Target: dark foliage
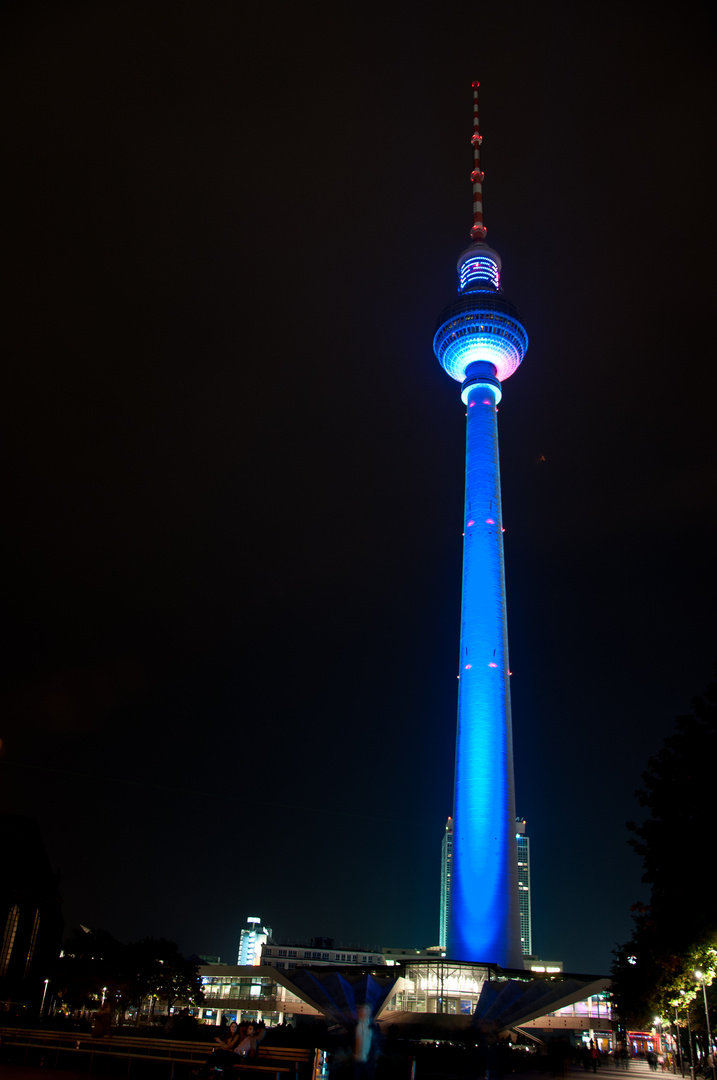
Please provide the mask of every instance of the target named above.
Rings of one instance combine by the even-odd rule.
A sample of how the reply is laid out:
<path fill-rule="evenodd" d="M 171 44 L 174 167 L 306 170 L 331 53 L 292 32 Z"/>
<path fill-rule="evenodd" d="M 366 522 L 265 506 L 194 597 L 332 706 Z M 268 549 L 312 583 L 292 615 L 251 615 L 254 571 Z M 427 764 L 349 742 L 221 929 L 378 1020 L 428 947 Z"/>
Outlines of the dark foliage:
<path fill-rule="evenodd" d="M 710 899 L 711 883 L 706 872 L 701 882 L 694 876 L 707 865 L 705 839 L 714 815 L 714 784 L 711 772 L 717 753 L 717 682 L 712 682 L 703 698 L 694 698 L 692 714 L 677 718 L 675 733 L 667 738 L 659 752 L 649 760 L 647 770 L 642 776 L 644 787 L 636 792 L 639 804 L 650 812 L 641 824 L 627 823 L 634 835 L 630 842 L 643 861 L 643 880 L 652 886 L 650 908 L 674 947 L 687 949 L 697 941 L 712 940 L 717 930 L 717 911 Z"/>
<path fill-rule="evenodd" d="M 122 944 L 106 931 L 79 928 L 65 944 L 53 978 L 57 996 L 70 1009 L 96 1007 L 103 996 L 120 1012 L 128 1005 L 137 1005 L 150 998 L 150 1012 L 155 1002 L 160 1002 L 168 1010 L 179 1000 L 192 1004 L 199 1003 L 203 998 L 196 964 L 182 957 L 175 943 L 164 939 L 146 938 L 134 943 Z"/>
<path fill-rule="evenodd" d="M 715 678 L 702 698 L 694 698 L 691 714 L 677 717 L 675 732 L 666 739 L 660 751 L 649 759 L 647 770 L 642 774 L 643 787 L 636 792 L 637 800 L 649 812 L 641 823 L 629 822 L 627 827 L 633 835 L 629 842 L 643 860 L 643 881 L 651 886 L 649 905 L 636 904 L 634 910 L 635 929 L 630 940 L 616 951 L 613 969 L 614 986 L 622 1023 L 642 1025 L 657 1015 L 674 1016 L 674 1006 L 685 1007 L 694 1000 L 699 987 L 694 971 L 702 971 L 709 985 L 716 970 L 717 914 L 713 901 L 708 858 L 710 826 L 715 807 L 711 769 L 717 755 L 717 664 Z"/>

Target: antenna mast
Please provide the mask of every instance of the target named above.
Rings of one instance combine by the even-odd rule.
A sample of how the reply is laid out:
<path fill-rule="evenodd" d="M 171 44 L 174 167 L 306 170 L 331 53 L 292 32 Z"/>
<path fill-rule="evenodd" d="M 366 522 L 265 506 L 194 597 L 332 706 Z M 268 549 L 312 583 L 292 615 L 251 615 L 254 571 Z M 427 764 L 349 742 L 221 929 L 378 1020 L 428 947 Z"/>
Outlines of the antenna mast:
<path fill-rule="evenodd" d="M 473 224 L 470 234 L 472 242 L 481 243 L 485 240 L 486 230 L 483 224 L 482 184 L 484 174 L 480 167 L 480 147 L 482 143 L 482 137 L 479 132 L 478 101 L 478 92 L 479 82 L 475 80 L 472 84 L 473 90 L 473 134 L 471 140 L 474 153 L 474 166 L 471 175 L 471 180 L 473 188 Z"/>

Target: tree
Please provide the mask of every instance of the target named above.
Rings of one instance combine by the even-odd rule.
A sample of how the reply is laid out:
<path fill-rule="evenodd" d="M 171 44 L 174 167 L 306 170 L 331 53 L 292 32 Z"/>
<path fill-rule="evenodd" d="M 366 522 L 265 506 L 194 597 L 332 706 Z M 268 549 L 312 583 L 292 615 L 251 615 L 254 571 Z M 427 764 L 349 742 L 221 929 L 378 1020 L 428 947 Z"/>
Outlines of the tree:
<path fill-rule="evenodd" d="M 128 995 L 130 1001 L 138 1005 L 146 998 L 150 998 L 150 1016 L 154 1011 L 154 1003 L 158 1000 L 165 1002 L 167 1011 L 179 1000 L 191 1004 L 199 1004 L 204 1000 L 196 964 L 182 957 L 176 944 L 163 938 L 145 938 L 127 946 Z"/>
<path fill-rule="evenodd" d="M 614 989 L 622 1020 L 642 1026 L 651 1016 L 674 1014 L 674 1007 L 691 1003 L 696 995 L 695 969 L 703 971 L 708 986 L 717 972 L 717 914 L 712 897 L 712 887 L 704 868 L 708 865 L 710 822 L 715 809 L 711 769 L 717 755 L 717 680 L 711 683 L 703 698 L 694 698 L 691 714 L 677 718 L 675 732 L 666 739 L 658 753 L 649 759 L 647 769 L 642 775 L 643 787 L 635 793 L 640 805 L 649 811 L 643 822 L 626 825 L 633 835 L 629 842 L 643 859 L 643 881 L 651 886 L 649 905 L 635 904 L 635 927 L 630 941 L 616 950 L 613 971 Z"/>
<path fill-rule="evenodd" d="M 197 965 L 183 958 L 174 942 L 163 939 L 146 938 L 125 946 L 105 931 L 79 928 L 65 944 L 52 980 L 58 996 L 69 1009 L 94 1008 L 103 998 L 121 1009 L 129 1004 L 141 1005 L 143 1000 L 150 998 L 150 1016 L 157 1000 L 164 1002 L 167 1012 L 178 999 L 189 1004 L 199 1004 L 204 1000 Z"/>
<path fill-rule="evenodd" d="M 667 738 L 659 752 L 649 760 L 647 770 L 642 776 L 644 787 L 636 792 L 639 803 L 650 812 L 642 824 L 628 823 L 627 827 L 634 835 L 630 842 L 643 861 L 643 881 L 651 885 L 650 909 L 672 941 L 687 948 L 697 940 L 713 940 L 717 931 L 717 913 L 711 895 L 710 883 L 704 870 L 708 850 L 705 841 L 714 813 L 713 768 L 717 751 L 717 681 L 710 684 L 704 698 L 694 698 L 692 714 L 677 718 L 675 733 Z"/>
<path fill-rule="evenodd" d="M 125 947 L 106 930 L 89 930 L 80 926 L 64 944 L 51 978 L 55 993 L 68 1009 L 94 1008 L 104 995 L 113 1001 L 119 998 L 125 989 L 123 956 Z"/>

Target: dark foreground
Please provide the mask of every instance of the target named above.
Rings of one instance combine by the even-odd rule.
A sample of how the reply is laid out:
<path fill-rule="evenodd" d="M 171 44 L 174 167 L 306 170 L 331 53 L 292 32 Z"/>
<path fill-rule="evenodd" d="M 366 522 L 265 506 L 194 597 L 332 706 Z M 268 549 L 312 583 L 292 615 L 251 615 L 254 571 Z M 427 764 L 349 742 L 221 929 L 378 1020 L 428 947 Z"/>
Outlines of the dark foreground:
<path fill-rule="evenodd" d="M 56 1068 L 32 1064 L 28 1065 L 4 1060 L 4 1054 L 0 1059 L 0 1080 L 86 1080 L 90 1077 L 108 1076 L 106 1071 L 94 1068 L 92 1072 L 73 1068 Z M 645 1061 L 637 1060 L 632 1062 L 628 1070 L 616 1069 L 609 1064 L 603 1064 L 595 1074 L 576 1067 L 570 1067 L 565 1075 L 570 1080 L 592 1080 L 593 1074 L 600 1080 L 647 1080 L 650 1076 L 658 1080 L 663 1074 L 651 1073 Z M 152 1063 L 147 1062 L 139 1069 L 132 1068 L 129 1080 L 170 1080 L 170 1072 L 167 1063 L 156 1062 Z M 533 1071 L 505 1074 L 504 1080 L 552 1080 L 555 1074 L 537 1069 Z M 417 1068 L 414 1080 L 452 1080 L 454 1073 L 428 1071 Z M 187 1070 L 178 1080 L 189 1080 L 191 1073 Z M 665 1080 L 674 1074 L 664 1073 Z M 563 1080 L 562 1075 L 555 1080 Z"/>

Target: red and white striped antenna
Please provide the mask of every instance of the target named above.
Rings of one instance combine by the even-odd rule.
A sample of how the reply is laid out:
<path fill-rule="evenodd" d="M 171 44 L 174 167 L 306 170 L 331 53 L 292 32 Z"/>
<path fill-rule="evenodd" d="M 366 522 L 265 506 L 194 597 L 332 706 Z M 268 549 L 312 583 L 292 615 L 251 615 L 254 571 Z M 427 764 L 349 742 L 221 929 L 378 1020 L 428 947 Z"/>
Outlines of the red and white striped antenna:
<path fill-rule="evenodd" d="M 482 182 L 485 176 L 480 167 L 480 148 L 482 141 L 482 137 L 479 132 L 478 101 L 478 92 L 479 82 L 475 80 L 472 84 L 473 90 L 473 134 L 471 140 L 474 156 L 474 166 L 470 176 L 473 188 L 473 225 L 470 232 L 471 240 L 475 243 L 483 242 L 486 235 L 486 229 L 483 224 Z"/>

